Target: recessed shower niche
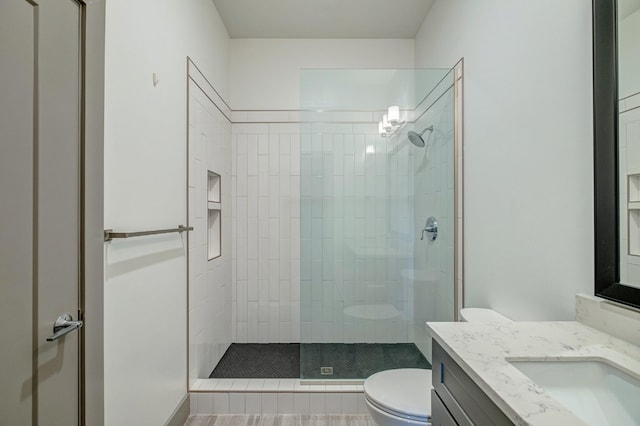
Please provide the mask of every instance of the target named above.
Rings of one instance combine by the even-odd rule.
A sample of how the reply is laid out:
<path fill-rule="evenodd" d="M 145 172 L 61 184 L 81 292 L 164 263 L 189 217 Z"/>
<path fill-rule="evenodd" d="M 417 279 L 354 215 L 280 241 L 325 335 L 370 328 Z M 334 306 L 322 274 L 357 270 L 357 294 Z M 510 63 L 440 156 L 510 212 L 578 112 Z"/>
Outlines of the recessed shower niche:
<path fill-rule="evenodd" d="M 208 171 L 207 178 L 208 178 L 207 191 L 207 234 L 208 260 L 212 260 L 221 256 L 221 179 L 220 175 L 212 171 Z"/>
<path fill-rule="evenodd" d="M 220 183 L 221 179 L 220 175 L 211 171 L 208 171 L 208 203 L 221 203 L 221 187 Z"/>

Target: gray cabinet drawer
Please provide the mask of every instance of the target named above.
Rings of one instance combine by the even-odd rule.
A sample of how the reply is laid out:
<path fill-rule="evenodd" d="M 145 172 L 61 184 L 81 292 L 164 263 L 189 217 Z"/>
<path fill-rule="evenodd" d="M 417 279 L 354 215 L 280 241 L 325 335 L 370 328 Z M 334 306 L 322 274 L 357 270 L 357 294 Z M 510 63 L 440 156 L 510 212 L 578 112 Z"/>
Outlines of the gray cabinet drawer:
<path fill-rule="evenodd" d="M 438 396 L 435 390 L 431 390 L 431 426 L 458 426 L 454 419 Z"/>
<path fill-rule="evenodd" d="M 483 425 L 505 426 L 514 424 L 506 416 L 434 339 L 432 352 L 433 360 L 432 382 L 435 392 L 457 424 L 462 426 Z"/>

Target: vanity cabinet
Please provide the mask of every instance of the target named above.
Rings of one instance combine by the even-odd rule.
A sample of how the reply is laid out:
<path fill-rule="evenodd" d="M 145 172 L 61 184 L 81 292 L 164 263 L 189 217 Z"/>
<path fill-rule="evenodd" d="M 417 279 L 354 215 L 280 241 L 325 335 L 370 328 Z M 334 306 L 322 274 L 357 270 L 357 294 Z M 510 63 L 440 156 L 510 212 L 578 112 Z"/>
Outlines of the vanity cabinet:
<path fill-rule="evenodd" d="M 433 388 L 431 397 L 432 411 L 432 426 L 475 425 L 514 425 L 506 416 L 435 340 L 433 340 L 432 351 L 433 364 L 432 377 Z"/>

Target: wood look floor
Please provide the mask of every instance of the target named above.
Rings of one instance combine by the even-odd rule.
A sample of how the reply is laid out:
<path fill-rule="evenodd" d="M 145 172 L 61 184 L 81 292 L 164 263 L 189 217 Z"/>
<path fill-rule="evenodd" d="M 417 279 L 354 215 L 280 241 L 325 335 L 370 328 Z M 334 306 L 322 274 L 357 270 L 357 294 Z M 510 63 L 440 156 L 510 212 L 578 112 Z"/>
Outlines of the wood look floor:
<path fill-rule="evenodd" d="M 292 414 L 270 415 L 262 414 L 260 415 L 194 415 L 190 416 L 184 426 L 242 426 L 246 425 L 253 426 L 375 426 L 373 421 L 368 415 L 300 415 Z"/>

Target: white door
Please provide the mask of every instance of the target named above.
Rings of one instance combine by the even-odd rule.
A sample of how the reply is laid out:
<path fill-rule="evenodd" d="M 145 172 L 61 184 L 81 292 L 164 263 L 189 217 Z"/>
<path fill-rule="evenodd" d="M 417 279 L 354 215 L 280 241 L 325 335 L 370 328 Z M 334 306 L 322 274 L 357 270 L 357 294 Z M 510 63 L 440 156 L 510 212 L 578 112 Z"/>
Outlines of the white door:
<path fill-rule="evenodd" d="M 82 227 L 81 131 L 81 62 L 82 5 L 72 0 L 0 0 L 0 348 L 0 425 L 78 425 L 81 414 L 81 330 L 75 330 L 54 341 L 46 341 L 53 333 L 53 323 L 59 315 L 68 313 L 77 321 L 81 315 L 83 261 L 81 247 Z"/>

